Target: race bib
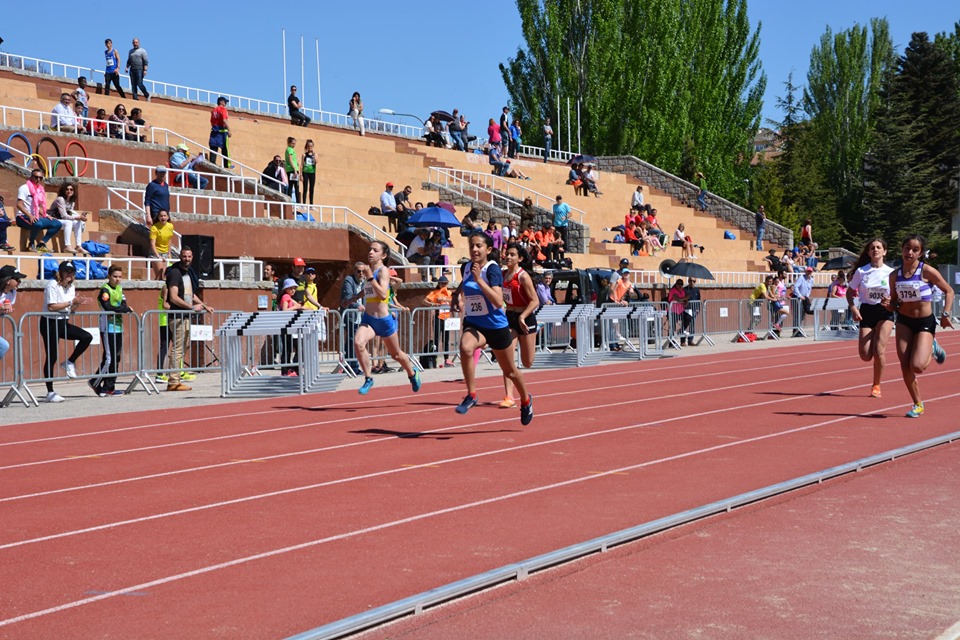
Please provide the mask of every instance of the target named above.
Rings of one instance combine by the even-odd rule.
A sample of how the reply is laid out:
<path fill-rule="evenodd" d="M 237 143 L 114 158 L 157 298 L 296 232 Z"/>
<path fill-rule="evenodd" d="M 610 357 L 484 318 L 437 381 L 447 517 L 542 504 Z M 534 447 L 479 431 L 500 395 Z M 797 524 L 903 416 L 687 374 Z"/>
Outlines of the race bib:
<path fill-rule="evenodd" d="M 372 281 L 366 281 L 363 288 L 364 296 L 368 298 L 375 297 L 377 296 L 373 286 Z"/>
<path fill-rule="evenodd" d="M 896 283 L 896 292 L 901 301 L 906 302 L 917 302 L 921 300 L 920 289 L 922 283 L 914 281 L 899 282 Z"/>
<path fill-rule="evenodd" d="M 889 287 L 870 287 L 867 291 L 867 299 L 869 303 L 876 304 L 880 303 L 883 298 L 889 295 Z"/>
<path fill-rule="evenodd" d="M 465 312 L 467 316 L 482 316 L 488 314 L 488 306 L 486 298 L 482 295 L 474 295 L 465 297 Z"/>
<path fill-rule="evenodd" d="M 508 306 L 513 306 L 513 299 L 512 290 L 508 288 L 503 288 L 502 292 L 504 303 Z"/>

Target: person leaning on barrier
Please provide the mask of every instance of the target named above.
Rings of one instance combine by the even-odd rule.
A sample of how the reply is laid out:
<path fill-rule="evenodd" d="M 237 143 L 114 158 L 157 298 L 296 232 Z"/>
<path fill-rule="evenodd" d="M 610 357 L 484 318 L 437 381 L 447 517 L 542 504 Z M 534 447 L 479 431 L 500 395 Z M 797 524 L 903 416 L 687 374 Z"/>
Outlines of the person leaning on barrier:
<path fill-rule="evenodd" d="M 58 359 L 59 340 L 63 339 L 76 343 L 72 353 L 61 366 L 68 378 L 77 378 L 75 363 L 92 343 L 92 335 L 87 331 L 69 322 L 69 314 L 73 313 L 75 307 L 89 303 L 90 299 L 83 296 L 77 296 L 74 285 L 76 269 L 70 261 L 64 261 L 60 263 L 56 278 L 47 284 L 44 294 L 44 308 L 46 312 L 40 320 L 40 332 L 44 345 L 45 358 L 43 368 L 47 391 L 46 402 L 59 403 L 65 401 L 53 388 L 53 368 Z"/>
<path fill-rule="evenodd" d="M 10 265 L 0 268 L 0 315 L 11 315 L 14 311 L 17 295 L 17 290 L 20 283 L 26 276 L 16 270 L 16 268 Z M 10 347 L 9 342 L 0 335 L 0 360 L 5 356 Z"/>
<path fill-rule="evenodd" d="M 118 396 L 125 393 L 115 388 L 117 371 L 123 348 L 123 317 L 119 314 L 132 313 L 132 309 L 128 306 L 121 286 L 122 268 L 116 264 L 109 267 L 107 280 L 98 293 L 98 301 L 103 313 L 99 320 L 102 348 L 102 358 L 100 367 L 95 377 L 87 382 L 99 397 Z"/>
<path fill-rule="evenodd" d="M 192 248 L 183 246 L 180 255 L 180 260 L 169 268 L 166 273 L 167 300 L 170 310 L 168 317 L 168 328 L 173 345 L 173 349 L 169 351 L 167 367 L 171 372 L 168 378 L 167 391 L 191 391 L 190 387 L 181 382 L 180 368 L 185 349 L 190 343 L 191 312 L 212 312 L 213 310 L 195 295 L 195 283 L 189 272 L 193 257 Z"/>

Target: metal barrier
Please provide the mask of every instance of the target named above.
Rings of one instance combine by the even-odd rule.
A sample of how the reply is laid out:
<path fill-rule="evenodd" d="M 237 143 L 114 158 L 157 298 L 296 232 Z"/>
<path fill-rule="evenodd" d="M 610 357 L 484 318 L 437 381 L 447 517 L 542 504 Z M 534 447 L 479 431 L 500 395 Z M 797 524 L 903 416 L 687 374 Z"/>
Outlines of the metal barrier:
<path fill-rule="evenodd" d="M 461 317 L 451 315 L 449 306 L 440 307 L 422 307 L 411 310 L 411 321 L 410 340 L 407 345 L 407 353 L 418 362 L 423 369 L 444 367 L 448 361 L 452 363 L 458 356 L 461 331 Z"/>
<path fill-rule="evenodd" d="M 21 341 L 17 324 L 10 315 L 1 315 L 0 320 L 0 339 L 6 346 L 4 355 L 0 360 L 0 393 L 6 388 L 6 392 L 0 403 L 0 407 L 8 407 L 15 397 L 26 406 L 38 405 L 37 400 L 28 387 L 24 386 L 22 382 L 22 374 Z"/>
<path fill-rule="evenodd" d="M 859 328 L 856 322 L 852 319 L 847 302 L 845 298 L 827 298 L 814 300 L 813 313 L 813 336 L 815 340 L 833 340 L 856 339 L 859 335 Z"/>
<path fill-rule="evenodd" d="M 141 332 L 140 320 L 134 313 L 118 314 L 103 312 L 76 312 L 63 319 L 57 314 L 31 312 L 23 315 L 19 323 L 21 382 L 23 387 L 29 391 L 29 385 L 40 383 L 51 385 L 55 382 L 66 382 L 76 379 L 94 381 L 104 377 L 127 378 L 125 393 L 129 393 L 141 385 L 149 394 L 151 386 L 141 373 L 139 339 Z M 75 351 L 76 345 L 61 345 L 62 341 L 67 339 L 66 332 L 68 324 L 90 334 L 91 340 L 88 347 L 73 361 L 75 376 L 69 376 L 67 365 L 72 354 L 65 350 Z M 108 326 L 120 319 L 120 332 L 109 332 Z"/>
<path fill-rule="evenodd" d="M 285 358 L 285 347 L 288 341 L 279 335 L 258 334 L 247 337 L 243 340 L 244 368 L 248 375 L 260 375 L 265 371 L 286 369 L 290 363 Z M 319 366 L 331 366 L 333 372 L 340 370 L 351 376 L 355 375 L 345 362 L 341 345 L 342 339 L 341 335 L 343 326 L 340 312 L 336 310 L 326 310 L 322 317 L 318 317 L 317 347 L 318 351 L 317 362 Z"/>
<path fill-rule="evenodd" d="M 220 371 L 221 367 L 218 331 L 223 323 L 238 311 L 217 311 L 210 313 L 199 313 L 184 311 L 149 310 L 143 313 L 141 321 L 140 347 L 141 369 L 145 379 L 156 392 L 154 381 L 165 383 L 168 376 L 172 373 Z M 183 345 L 179 363 L 170 363 L 179 337 Z"/>
<path fill-rule="evenodd" d="M 342 319 L 341 343 L 340 351 L 343 355 L 343 364 L 348 371 L 352 370 L 356 376 L 360 371 L 359 363 L 354 354 L 354 337 L 363 312 L 359 309 L 347 309 L 342 312 Z M 391 309 L 397 319 L 399 348 L 409 354 L 414 370 L 422 370 L 423 367 L 417 358 L 410 353 L 414 332 L 412 324 L 412 311 L 405 309 Z M 367 352 L 370 358 L 372 366 L 377 366 L 378 361 L 389 368 L 391 359 L 380 337 L 376 337 L 367 343 Z"/>
<path fill-rule="evenodd" d="M 661 346 L 663 317 L 665 313 L 661 308 L 662 303 L 650 303 L 642 302 L 625 305 L 607 304 L 602 306 L 597 317 L 601 331 L 600 346 L 606 358 L 617 359 L 628 359 L 658 357 L 663 353 Z"/>

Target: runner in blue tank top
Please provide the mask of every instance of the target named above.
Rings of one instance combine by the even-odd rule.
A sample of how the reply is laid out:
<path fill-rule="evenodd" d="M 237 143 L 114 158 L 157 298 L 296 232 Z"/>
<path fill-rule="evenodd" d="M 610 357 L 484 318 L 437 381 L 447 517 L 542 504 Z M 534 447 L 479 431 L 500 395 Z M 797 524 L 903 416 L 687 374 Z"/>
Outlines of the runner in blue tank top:
<path fill-rule="evenodd" d="M 471 234 L 469 241 L 470 262 L 464 265 L 460 284 L 452 296 L 451 311 L 456 313 L 463 308 L 463 323 L 460 345 L 460 361 L 468 393 L 455 410 L 462 415 L 477 404 L 474 351 L 488 345 L 494 353 L 505 378 L 509 380 L 517 390 L 521 399 L 521 424 L 528 425 L 533 419 L 532 396 L 527 392 L 523 377 L 516 365 L 516 358 L 512 349 L 513 341 L 505 311 L 502 291 L 503 279 L 499 266 L 489 258 L 493 247 L 492 239 L 483 232 Z"/>
<path fill-rule="evenodd" d="M 945 293 L 944 311 L 938 321 L 942 328 L 952 327 L 950 316 L 954 298 L 953 290 L 937 270 L 922 262 L 921 258 L 925 253 L 925 238 L 915 234 L 907 237 L 902 244 L 902 267 L 891 275 L 889 308 L 897 312 L 896 343 L 903 379 L 913 401 L 913 407 L 905 416 L 912 418 L 920 417 L 924 412 L 924 404 L 920 394 L 917 375 L 926 370 L 933 358 L 941 365 L 946 359 L 946 353 L 934 339 L 937 324 L 932 305 L 933 295 L 932 286 L 939 289 Z"/>

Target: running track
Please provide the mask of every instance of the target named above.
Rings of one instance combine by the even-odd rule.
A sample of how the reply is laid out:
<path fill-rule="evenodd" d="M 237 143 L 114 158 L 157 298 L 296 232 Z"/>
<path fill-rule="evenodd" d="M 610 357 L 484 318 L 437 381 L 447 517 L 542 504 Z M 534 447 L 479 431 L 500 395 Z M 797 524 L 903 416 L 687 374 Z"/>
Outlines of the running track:
<path fill-rule="evenodd" d="M 283 637 L 505 564 L 800 475 L 956 430 L 960 391 L 955 384 L 958 353 L 921 377 L 928 413 L 917 421 L 901 417 L 910 403 L 895 366 L 888 366 L 883 399 L 867 398 L 870 373 L 848 341 L 530 374 L 537 416 L 531 427 L 521 428 L 517 413 L 481 405 L 462 417 L 452 411 L 464 392 L 461 383 L 429 383 L 415 397 L 406 387 L 376 388 L 366 399 L 349 392 L 166 411 L 6 427 L 0 435 L 0 638 Z M 481 380 L 481 401 L 501 398 L 500 379 Z M 947 332 L 940 337 L 949 352 L 960 348 L 960 339 Z"/>

